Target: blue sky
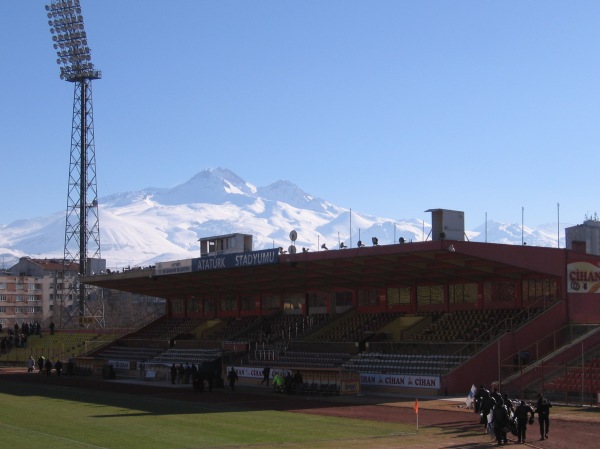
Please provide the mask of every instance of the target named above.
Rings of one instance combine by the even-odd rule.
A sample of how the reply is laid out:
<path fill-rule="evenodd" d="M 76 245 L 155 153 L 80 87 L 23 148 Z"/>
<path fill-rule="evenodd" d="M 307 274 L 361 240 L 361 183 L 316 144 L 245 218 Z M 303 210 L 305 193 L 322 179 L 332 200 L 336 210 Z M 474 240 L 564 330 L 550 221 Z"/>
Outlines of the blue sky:
<path fill-rule="evenodd" d="M 600 120 L 600 1 L 336 1 L 81 0 L 92 59 L 104 78 L 92 83 L 99 196 L 149 187 L 174 187 L 206 168 L 226 167 L 258 187 L 283 179 L 293 182 L 310 194 L 355 211 L 382 217 L 430 219 L 429 208 L 464 210 L 467 230 L 482 224 L 486 219 L 532 226 L 553 222 L 576 224 L 598 211 L 596 193 Z M 66 209 L 73 93 L 73 84 L 61 81 L 44 8 L 47 1 L 3 1 L 0 98 L 2 162 L 0 224 Z"/>

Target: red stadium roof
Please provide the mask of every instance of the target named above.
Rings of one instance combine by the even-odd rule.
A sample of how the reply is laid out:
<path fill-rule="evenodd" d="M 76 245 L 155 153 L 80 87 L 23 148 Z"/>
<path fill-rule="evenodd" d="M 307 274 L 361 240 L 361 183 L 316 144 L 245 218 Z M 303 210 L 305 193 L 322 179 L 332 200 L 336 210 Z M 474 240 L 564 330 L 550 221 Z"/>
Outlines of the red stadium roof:
<path fill-rule="evenodd" d="M 445 283 L 454 281 L 477 282 L 489 279 L 505 279 L 515 280 L 539 278 L 564 278 L 566 262 L 566 250 L 562 249 L 445 240 L 441 241 L 432 241 L 280 255 L 277 263 L 263 265 L 159 275 L 154 267 L 86 277 L 83 282 L 100 287 L 165 298 L 233 294 L 263 294 L 289 292 L 327 291 L 369 287 L 382 287 L 407 286 L 426 283 Z"/>

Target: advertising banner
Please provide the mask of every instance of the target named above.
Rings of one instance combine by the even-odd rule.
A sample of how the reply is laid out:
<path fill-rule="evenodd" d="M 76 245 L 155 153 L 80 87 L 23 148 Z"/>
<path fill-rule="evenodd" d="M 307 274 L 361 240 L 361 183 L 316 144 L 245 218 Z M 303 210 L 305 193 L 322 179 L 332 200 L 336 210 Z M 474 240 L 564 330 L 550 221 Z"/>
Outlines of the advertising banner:
<path fill-rule="evenodd" d="M 270 249 L 264 250 L 240 253 L 207 256 L 200 258 L 193 259 L 192 266 L 192 271 L 203 271 L 254 266 L 278 263 L 279 249 Z"/>
<path fill-rule="evenodd" d="M 398 375 L 375 373 L 360 373 L 360 384 L 366 386 L 381 386 L 390 387 L 417 388 L 440 389 L 440 378 L 431 376 L 420 376 Z"/>
<path fill-rule="evenodd" d="M 588 262 L 575 262 L 567 265 L 567 293 L 600 293 L 600 266 L 596 264 Z"/>

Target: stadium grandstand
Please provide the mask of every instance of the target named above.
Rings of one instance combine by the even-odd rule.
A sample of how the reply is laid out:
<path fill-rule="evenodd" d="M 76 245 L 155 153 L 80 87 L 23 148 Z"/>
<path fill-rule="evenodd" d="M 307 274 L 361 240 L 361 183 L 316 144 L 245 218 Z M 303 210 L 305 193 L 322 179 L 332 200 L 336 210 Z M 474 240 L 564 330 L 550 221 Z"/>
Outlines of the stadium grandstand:
<path fill-rule="evenodd" d="M 273 249 L 252 251 L 247 235 L 234 234 L 203 239 L 200 258 L 159 263 L 147 268 L 87 276 L 83 281 L 96 287 L 166 299 L 166 313 L 155 321 L 84 354 L 77 364 L 90 363 L 91 372 L 109 364 L 119 376 L 143 376 L 150 380 L 168 380 L 171 365 L 215 366 L 221 375 L 234 366 L 242 379 L 261 381 L 263 367 L 270 367 L 272 372 L 301 372 L 305 385 L 302 391 L 332 394 L 355 393 L 361 389 L 388 390 L 417 395 L 467 395 L 473 385 L 493 385 L 517 398 L 540 392 L 558 401 L 596 403 L 600 384 L 600 307 L 600 256 L 587 252 L 585 242 L 573 241 L 570 249 L 471 242 L 464 237 L 464 226 L 456 225 L 456 211 L 434 210 L 432 237 L 426 241 L 366 246 L 314 252 Z"/>

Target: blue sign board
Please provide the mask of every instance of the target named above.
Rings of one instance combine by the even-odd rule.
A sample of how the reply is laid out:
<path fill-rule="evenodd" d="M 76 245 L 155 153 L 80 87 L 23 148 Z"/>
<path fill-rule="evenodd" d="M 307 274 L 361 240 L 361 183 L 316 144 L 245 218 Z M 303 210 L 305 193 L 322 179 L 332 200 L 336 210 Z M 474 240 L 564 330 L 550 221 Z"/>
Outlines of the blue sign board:
<path fill-rule="evenodd" d="M 216 255 L 211 255 L 200 258 L 192 259 L 192 271 L 204 271 L 254 266 L 278 263 L 279 249 L 263 250 L 250 252 Z"/>

